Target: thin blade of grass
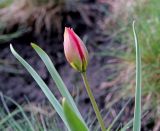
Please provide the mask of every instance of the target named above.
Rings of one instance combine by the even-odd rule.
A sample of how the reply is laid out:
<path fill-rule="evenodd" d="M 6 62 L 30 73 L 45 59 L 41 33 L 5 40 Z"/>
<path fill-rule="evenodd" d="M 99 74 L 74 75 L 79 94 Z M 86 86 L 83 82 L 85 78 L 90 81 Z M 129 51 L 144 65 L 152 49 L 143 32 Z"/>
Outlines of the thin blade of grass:
<path fill-rule="evenodd" d="M 132 119 L 119 131 L 125 131 L 133 125 L 133 119 Z"/>
<path fill-rule="evenodd" d="M 0 40 L 1 44 L 5 43 L 6 42 L 11 41 L 11 40 L 16 38 L 19 37 L 25 33 L 29 31 L 29 29 L 22 29 L 18 31 L 10 34 L 5 34 L 0 36 Z"/>
<path fill-rule="evenodd" d="M 118 114 L 114 119 L 113 121 L 108 128 L 107 131 L 110 131 L 113 126 L 120 117 L 124 111 L 126 107 L 130 101 L 131 100 L 130 98 L 127 102 Z"/>
<path fill-rule="evenodd" d="M 22 130 L 22 128 L 17 122 L 14 118 L 15 117 L 10 117 L 9 121 L 10 119 L 9 124 L 11 125 L 12 123 L 15 127 L 16 128 L 20 131 Z M 11 113 L 7 106 L 6 102 L 5 101 L 2 93 L 0 93 L 2 103 L 6 112 L 7 112 L 8 116 L 11 116 Z"/>
<path fill-rule="evenodd" d="M 75 112 L 80 118 L 82 121 L 86 126 L 87 128 L 87 126 L 82 117 L 72 97 L 64 83 L 59 74 L 55 68 L 51 60 L 47 54 L 37 45 L 33 43 L 31 43 L 31 44 L 33 48 L 37 53 L 40 57 L 46 66 L 52 78 L 56 84 L 57 87 L 60 92 L 64 98 L 66 98 L 68 102 L 71 106 Z"/>
<path fill-rule="evenodd" d="M 141 61 L 140 48 L 139 46 L 137 37 L 135 29 L 135 22 L 133 22 L 133 30 L 135 42 L 136 54 L 136 83 L 135 98 L 135 105 L 134 114 L 133 127 L 133 131 L 140 131 L 141 129 Z"/>
<path fill-rule="evenodd" d="M 5 95 L 2 96 L 7 100 L 11 102 L 15 105 L 17 106 L 17 107 L 21 112 L 23 116 L 27 122 L 31 130 L 34 131 L 34 128 L 27 116 L 25 112 L 21 106 L 15 101 L 9 97 Z"/>
<path fill-rule="evenodd" d="M 10 48 L 12 53 L 19 61 L 27 70 L 30 73 L 33 78 L 37 83 L 44 93 L 52 105 L 63 121 L 67 127 L 69 129 L 70 129 L 65 118 L 64 113 L 62 107 L 59 102 L 56 98 L 52 93 L 48 87 L 45 83 L 33 68 L 19 55 L 14 49 L 12 45 L 10 45 Z"/>
<path fill-rule="evenodd" d="M 2 125 L 6 123 L 8 121 L 13 117 L 22 111 L 18 110 L 15 110 L 17 111 L 13 111 L 13 112 L 9 114 L 0 121 L 0 130 L 2 126 Z"/>
<path fill-rule="evenodd" d="M 120 131 L 125 131 L 133 126 L 133 122 L 134 118 L 132 118 L 123 128 L 122 127 Z M 141 120 L 146 116 L 148 112 L 144 112 L 141 114 L 143 114 L 141 118 Z"/>

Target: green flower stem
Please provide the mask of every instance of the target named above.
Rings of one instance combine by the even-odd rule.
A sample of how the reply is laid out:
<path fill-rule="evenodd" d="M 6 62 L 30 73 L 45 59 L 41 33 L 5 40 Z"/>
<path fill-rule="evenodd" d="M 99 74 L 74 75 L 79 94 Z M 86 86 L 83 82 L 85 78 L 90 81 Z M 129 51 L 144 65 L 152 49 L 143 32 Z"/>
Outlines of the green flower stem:
<path fill-rule="evenodd" d="M 91 90 L 90 86 L 87 79 L 86 72 L 84 72 L 83 71 L 82 76 L 87 92 L 93 107 L 96 115 L 99 123 L 101 127 L 101 129 L 102 131 L 106 131 L 105 124 L 104 123 L 101 115 L 96 102 Z"/>

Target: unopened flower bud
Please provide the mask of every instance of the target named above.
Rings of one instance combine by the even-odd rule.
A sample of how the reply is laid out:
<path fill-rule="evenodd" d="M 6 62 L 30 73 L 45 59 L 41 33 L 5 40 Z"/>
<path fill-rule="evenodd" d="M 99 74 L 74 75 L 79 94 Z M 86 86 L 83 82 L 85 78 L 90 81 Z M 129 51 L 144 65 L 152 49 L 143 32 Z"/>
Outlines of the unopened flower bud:
<path fill-rule="evenodd" d="M 72 28 L 67 28 L 66 26 L 64 34 L 64 50 L 67 61 L 69 62 L 72 67 L 78 71 L 83 72 L 85 72 L 88 64 L 88 52 L 83 42 L 79 37 L 73 30 Z"/>

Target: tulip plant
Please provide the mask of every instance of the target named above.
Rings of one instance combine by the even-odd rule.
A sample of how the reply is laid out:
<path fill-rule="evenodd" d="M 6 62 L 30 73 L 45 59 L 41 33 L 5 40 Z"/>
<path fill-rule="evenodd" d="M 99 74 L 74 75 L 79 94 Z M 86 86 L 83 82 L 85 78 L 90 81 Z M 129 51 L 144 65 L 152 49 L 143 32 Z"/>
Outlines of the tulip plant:
<path fill-rule="evenodd" d="M 24 66 L 34 79 L 42 90 L 52 105 L 62 120 L 69 131 L 89 131 L 89 129 L 77 107 L 71 95 L 63 82 L 63 81 L 55 68 L 48 55 L 38 46 L 37 45 L 32 43 L 31 45 L 40 57 L 44 63 L 48 70 L 63 98 L 62 100 L 62 104 L 60 103 L 42 79 L 32 67 L 15 51 L 12 45 L 10 45 L 10 49 L 13 54 L 21 63 Z M 81 74 L 82 77 L 89 97 L 96 115 L 98 121 L 102 131 L 108 131 L 112 128 L 113 124 L 112 124 L 107 128 L 106 128 L 102 117 L 101 114 L 91 90 L 89 83 L 87 79 L 86 71 L 87 69 L 89 57 L 88 56 L 88 52 L 85 46 L 85 45 L 78 35 L 74 32 L 72 28 L 67 28 L 66 26 L 64 34 L 64 52 L 67 60 L 71 66 L 72 67 Z M 124 126 L 121 130 L 124 131 L 133 123 L 133 130 L 136 131 L 140 131 L 141 124 L 141 90 L 140 86 L 141 82 L 141 75 L 140 52 L 134 27 L 134 22 L 133 24 L 133 28 L 135 40 L 136 50 L 137 74 L 136 78 L 137 80 L 135 96 L 135 115 L 134 120 L 129 122 L 128 124 Z"/>

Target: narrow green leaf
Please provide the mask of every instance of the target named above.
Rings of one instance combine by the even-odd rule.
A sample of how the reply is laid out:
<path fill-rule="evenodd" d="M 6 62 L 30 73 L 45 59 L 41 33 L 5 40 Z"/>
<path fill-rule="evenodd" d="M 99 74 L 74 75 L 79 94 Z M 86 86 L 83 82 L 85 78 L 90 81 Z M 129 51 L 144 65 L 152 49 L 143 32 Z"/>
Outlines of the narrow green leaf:
<path fill-rule="evenodd" d="M 62 103 L 63 108 L 65 116 L 69 125 L 71 129 L 71 131 L 88 131 L 88 130 L 84 124 L 72 109 L 65 98 L 63 98 Z"/>
<path fill-rule="evenodd" d="M 133 119 L 132 119 L 119 131 L 125 131 L 133 125 Z"/>
<path fill-rule="evenodd" d="M 34 49 L 40 57 L 46 66 L 52 78 L 56 84 L 56 85 L 58 89 L 62 95 L 62 96 L 66 98 L 68 102 L 71 106 L 75 112 L 80 118 L 86 126 L 87 127 L 87 125 L 85 123 L 85 122 L 82 117 L 72 97 L 64 83 L 59 74 L 55 68 L 51 60 L 47 54 L 38 46 L 35 44 L 33 43 L 31 44 Z"/>
<path fill-rule="evenodd" d="M 133 22 L 133 30 L 135 42 L 136 54 L 136 83 L 135 98 L 135 103 L 134 116 L 133 127 L 133 131 L 140 131 L 141 129 L 141 61 L 140 48 L 139 46 L 137 37 L 135 29 L 135 22 Z"/>
<path fill-rule="evenodd" d="M 70 129 L 68 125 L 63 112 L 63 108 L 62 107 L 58 101 L 52 93 L 45 83 L 33 68 L 19 55 L 14 49 L 12 45 L 10 45 L 10 48 L 12 53 L 19 61 L 27 70 L 31 75 L 37 83 L 44 93 L 52 105 L 63 121 L 67 127 L 69 129 Z"/>

